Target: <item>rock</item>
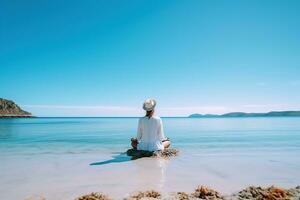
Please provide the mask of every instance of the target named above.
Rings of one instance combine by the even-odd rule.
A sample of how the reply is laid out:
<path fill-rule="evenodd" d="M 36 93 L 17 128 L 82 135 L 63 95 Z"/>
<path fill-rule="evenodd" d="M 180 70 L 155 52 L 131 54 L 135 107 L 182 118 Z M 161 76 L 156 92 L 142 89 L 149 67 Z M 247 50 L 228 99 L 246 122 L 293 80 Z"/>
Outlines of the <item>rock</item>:
<path fill-rule="evenodd" d="M 126 200 L 141 200 L 145 199 L 143 200 L 148 199 L 161 199 L 161 194 L 159 192 L 152 190 L 148 190 L 150 191 L 141 192 L 137 192 L 139 193 L 134 194 L 127 198 L 124 199 Z"/>
<path fill-rule="evenodd" d="M 23 110 L 16 104 L 13 101 L 0 98 L 0 117 L 4 118 L 17 117 L 32 117 L 32 114 L 28 112 Z"/>
<path fill-rule="evenodd" d="M 112 199 L 105 195 L 101 193 L 94 192 L 89 194 L 76 198 L 76 200 L 112 200 Z"/>
<path fill-rule="evenodd" d="M 132 157 L 132 159 L 136 159 L 144 157 L 160 157 L 167 158 L 171 157 L 179 155 L 178 154 L 178 150 L 174 149 L 166 149 L 162 151 L 158 151 L 154 152 L 139 150 L 134 149 L 131 149 L 127 150 L 127 155 Z"/>

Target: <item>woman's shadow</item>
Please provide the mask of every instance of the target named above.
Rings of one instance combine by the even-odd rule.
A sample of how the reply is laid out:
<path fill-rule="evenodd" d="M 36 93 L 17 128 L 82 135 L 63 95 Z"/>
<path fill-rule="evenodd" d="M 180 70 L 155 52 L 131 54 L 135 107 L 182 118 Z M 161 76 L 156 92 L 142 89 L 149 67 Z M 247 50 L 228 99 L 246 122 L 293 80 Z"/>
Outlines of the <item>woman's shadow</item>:
<path fill-rule="evenodd" d="M 127 162 L 133 160 L 134 160 L 145 157 L 151 157 L 153 154 L 153 152 L 147 151 L 138 150 L 132 149 L 130 149 L 125 152 L 121 152 L 114 153 L 118 155 L 116 155 L 112 156 L 112 159 L 106 160 L 104 161 L 91 163 L 90 165 L 103 165 L 112 163 L 116 163 Z"/>

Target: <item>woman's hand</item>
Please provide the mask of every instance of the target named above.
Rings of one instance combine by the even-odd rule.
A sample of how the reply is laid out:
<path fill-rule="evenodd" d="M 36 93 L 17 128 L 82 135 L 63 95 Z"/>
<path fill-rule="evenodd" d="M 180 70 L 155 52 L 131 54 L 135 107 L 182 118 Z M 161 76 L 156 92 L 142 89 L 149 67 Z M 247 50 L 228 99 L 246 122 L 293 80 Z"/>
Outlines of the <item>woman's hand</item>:
<path fill-rule="evenodd" d="M 135 138 L 131 138 L 131 146 L 135 149 L 137 149 L 138 140 Z"/>

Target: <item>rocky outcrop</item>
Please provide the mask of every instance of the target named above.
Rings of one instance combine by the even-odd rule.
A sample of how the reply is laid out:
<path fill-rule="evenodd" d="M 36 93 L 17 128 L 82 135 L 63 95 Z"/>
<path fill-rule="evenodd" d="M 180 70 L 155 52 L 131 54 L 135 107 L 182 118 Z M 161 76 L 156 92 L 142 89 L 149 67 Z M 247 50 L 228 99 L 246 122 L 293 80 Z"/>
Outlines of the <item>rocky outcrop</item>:
<path fill-rule="evenodd" d="M 33 117 L 31 113 L 28 112 L 21 109 L 17 104 L 10 100 L 5 100 L 7 99 L 0 98 L 0 118 L 4 118 L 21 117 Z"/>

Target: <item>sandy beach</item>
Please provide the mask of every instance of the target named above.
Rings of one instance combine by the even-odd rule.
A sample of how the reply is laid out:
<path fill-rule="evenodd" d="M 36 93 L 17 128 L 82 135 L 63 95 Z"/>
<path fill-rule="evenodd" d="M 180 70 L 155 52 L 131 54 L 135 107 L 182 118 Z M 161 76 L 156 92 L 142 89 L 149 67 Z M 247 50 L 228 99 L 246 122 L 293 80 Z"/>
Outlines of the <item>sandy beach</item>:
<path fill-rule="evenodd" d="M 245 159 L 244 162 L 237 162 L 228 158 L 212 157 L 208 158 L 202 157 L 201 160 L 206 164 L 196 165 L 189 163 L 187 157 L 157 158 L 144 158 L 133 161 L 125 161 L 114 163 L 108 163 L 101 167 L 94 165 L 93 167 L 81 165 L 95 159 L 96 154 L 85 159 L 77 157 L 68 159 L 68 165 L 64 164 L 63 166 L 59 164 L 62 160 L 61 156 L 55 156 L 45 157 L 46 160 L 34 161 L 33 165 L 29 168 L 20 167 L 14 174 L 10 174 L 17 178 L 22 176 L 22 174 L 28 174 L 27 177 L 22 177 L 28 180 L 28 185 L 20 184 L 14 184 L 19 188 L 17 192 L 11 193 L 2 197 L 12 199 L 38 199 L 42 197 L 46 199 L 75 199 L 86 194 L 93 192 L 100 192 L 112 199 L 136 199 L 130 197 L 137 194 L 138 191 L 147 191 L 152 190 L 156 191 L 160 194 L 159 198 L 170 199 L 186 199 L 174 194 L 181 192 L 192 195 L 198 185 L 204 185 L 217 190 L 222 198 L 229 199 L 239 199 L 238 192 L 249 186 L 249 183 L 265 187 L 271 187 L 274 182 L 281 183 L 278 188 L 283 188 L 292 189 L 296 187 L 293 183 L 283 182 L 290 176 L 297 176 L 296 171 L 294 174 L 286 173 L 278 167 L 272 167 L 272 165 L 265 166 L 264 170 L 256 171 L 251 169 L 258 168 L 261 163 L 257 163 L 257 160 L 253 160 L 257 165 L 249 164 L 250 159 Z M 26 166 L 26 160 L 30 162 L 30 155 L 25 160 L 14 158 Z M 13 188 L 7 187 L 1 187 L 2 196 L 6 190 L 7 192 Z M 270 176 L 269 180 L 266 181 L 264 176 L 272 170 L 273 172 Z M 296 190 L 295 197 L 299 198 L 300 192 L 299 186 Z M 5 176 L 2 176 L 2 182 L 6 181 Z M 35 178 L 34 179 L 28 171 L 32 172 Z M 190 197 L 187 199 L 194 199 Z"/>

